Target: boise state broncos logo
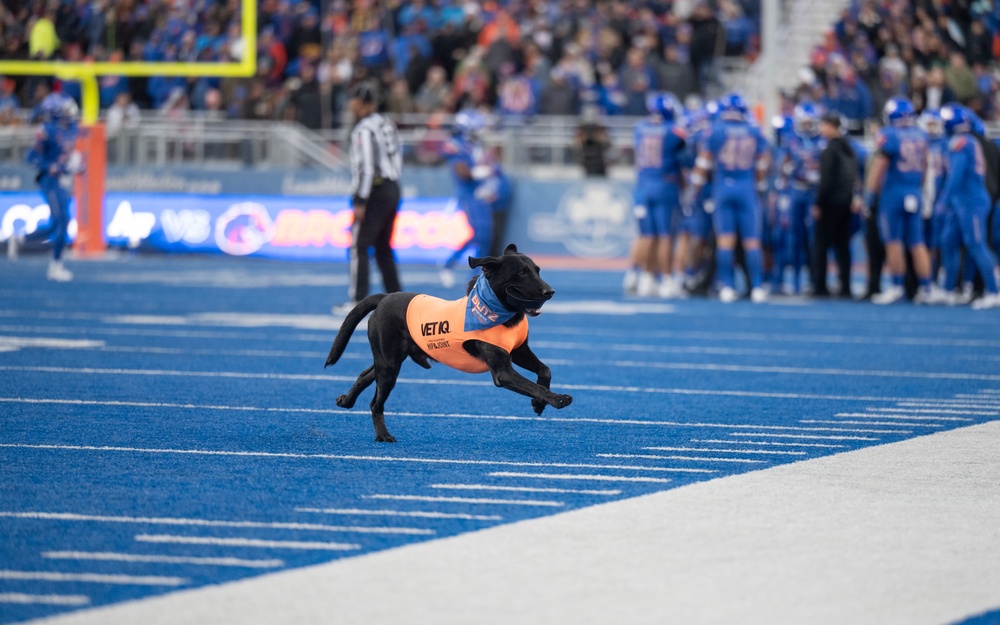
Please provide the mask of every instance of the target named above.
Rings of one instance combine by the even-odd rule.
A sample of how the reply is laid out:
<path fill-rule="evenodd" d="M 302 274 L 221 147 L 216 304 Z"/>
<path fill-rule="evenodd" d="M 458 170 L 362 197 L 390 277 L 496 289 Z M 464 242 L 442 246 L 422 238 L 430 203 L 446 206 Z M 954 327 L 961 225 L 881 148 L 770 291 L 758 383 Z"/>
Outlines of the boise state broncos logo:
<path fill-rule="evenodd" d="M 254 202 L 244 202 L 233 205 L 217 219 L 215 229 L 215 239 L 218 246 L 225 253 L 239 256 L 251 254 L 261 249 L 266 243 L 270 242 L 274 234 L 274 224 L 266 208 L 261 204 Z"/>
<path fill-rule="evenodd" d="M 631 194 L 622 186 L 609 182 L 586 182 L 571 186 L 564 193 L 554 214 L 533 215 L 529 223 L 529 233 L 537 240 L 559 242 L 577 256 L 592 258 L 613 258 L 626 253 L 634 236 L 635 224 L 632 215 L 633 200 Z"/>

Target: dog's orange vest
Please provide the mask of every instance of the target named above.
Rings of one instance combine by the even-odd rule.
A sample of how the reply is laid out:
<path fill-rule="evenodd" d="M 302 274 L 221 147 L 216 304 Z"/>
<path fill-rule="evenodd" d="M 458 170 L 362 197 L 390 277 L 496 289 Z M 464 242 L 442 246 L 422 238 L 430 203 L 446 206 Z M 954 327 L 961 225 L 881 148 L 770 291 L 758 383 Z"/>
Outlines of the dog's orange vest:
<path fill-rule="evenodd" d="M 462 344 L 468 340 L 479 340 L 502 348 L 509 352 L 524 344 L 528 335 L 527 317 L 513 327 L 506 327 L 501 324 L 487 329 L 468 331 L 464 329 L 468 297 L 450 301 L 422 294 L 415 296 L 408 306 L 406 316 L 407 327 L 412 338 L 428 356 L 441 363 L 468 373 L 480 373 L 488 371 L 487 364 L 464 351 Z"/>

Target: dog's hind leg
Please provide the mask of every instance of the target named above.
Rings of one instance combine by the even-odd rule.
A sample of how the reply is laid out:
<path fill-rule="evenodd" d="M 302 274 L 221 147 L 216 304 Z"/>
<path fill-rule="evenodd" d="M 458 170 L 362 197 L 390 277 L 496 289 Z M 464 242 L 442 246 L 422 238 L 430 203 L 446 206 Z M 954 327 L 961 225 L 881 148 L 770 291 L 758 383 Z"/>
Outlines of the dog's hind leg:
<path fill-rule="evenodd" d="M 562 408 L 569 405 L 573 398 L 568 395 L 552 393 L 547 387 L 532 382 L 514 370 L 511 364 L 512 360 L 511 354 L 502 348 L 477 340 L 463 342 L 463 348 L 469 353 L 485 362 L 490 369 L 495 385 L 532 398 L 532 399 L 557 408 Z"/>
<path fill-rule="evenodd" d="M 375 379 L 374 364 L 361 373 L 355 382 L 347 393 L 338 397 L 336 401 L 337 406 L 348 409 L 353 407 L 358 397 Z"/>
<path fill-rule="evenodd" d="M 395 438 L 389 433 L 385 425 L 384 414 L 385 403 L 394 387 L 404 357 L 384 360 L 382 367 L 375 369 L 376 393 L 370 404 L 373 422 L 376 434 L 376 442 L 396 442 Z"/>
<path fill-rule="evenodd" d="M 525 369 L 537 375 L 537 384 L 547 389 L 550 389 L 551 375 L 551 370 L 532 352 L 527 341 L 511 352 L 511 357 L 513 364 Z M 547 403 L 538 399 L 533 398 L 531 403 L 535 412 L 540 415 L 543 411 Z"/>

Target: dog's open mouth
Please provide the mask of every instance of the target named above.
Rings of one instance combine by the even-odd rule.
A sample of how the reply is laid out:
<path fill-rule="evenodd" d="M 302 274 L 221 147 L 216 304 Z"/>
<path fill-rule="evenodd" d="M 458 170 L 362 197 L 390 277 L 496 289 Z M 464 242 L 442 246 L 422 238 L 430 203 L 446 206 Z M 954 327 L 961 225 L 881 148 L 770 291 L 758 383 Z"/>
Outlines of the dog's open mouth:
<path fill-rule="evenodd" d="M 551 295 L 538 298 L 533 298 L 528 296 L 515 287 L 511 286 L 506 289 L 508 303 L 514 306 L 519 310 L 523 311 L 527 315 L 533 317 L 540 315 L 542 305 L 551 298 Z"/>
<path fill-rule="evenodd" d="M 524 312 L 527 316 L 535 317 L 539 316 L 542 312 L 540 308 L 533 308 L 529 309 L 525 309 Z"/>

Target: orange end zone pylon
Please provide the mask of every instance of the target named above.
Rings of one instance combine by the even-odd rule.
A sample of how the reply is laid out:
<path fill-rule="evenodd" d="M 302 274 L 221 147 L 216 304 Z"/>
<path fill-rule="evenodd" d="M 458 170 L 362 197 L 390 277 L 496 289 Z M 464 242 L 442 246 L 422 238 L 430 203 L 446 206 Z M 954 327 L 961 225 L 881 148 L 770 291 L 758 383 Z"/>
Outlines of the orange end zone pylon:
<path fill-rule="evenodd" d="M 107 247 L 103 235 L 103 209 L 107 162 L 106 134 L 103 122 L 81 127 L 76 147 L 81 152 L 86 168 L 80 175 L 75 176 L 74 195 L 76 200 L 78 231 L 73 248 L 75 253 L 84 256 L 92 256 L 104 253 Z"/>

